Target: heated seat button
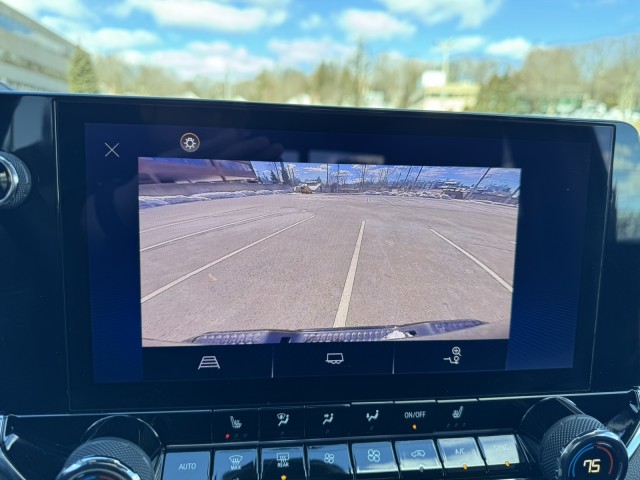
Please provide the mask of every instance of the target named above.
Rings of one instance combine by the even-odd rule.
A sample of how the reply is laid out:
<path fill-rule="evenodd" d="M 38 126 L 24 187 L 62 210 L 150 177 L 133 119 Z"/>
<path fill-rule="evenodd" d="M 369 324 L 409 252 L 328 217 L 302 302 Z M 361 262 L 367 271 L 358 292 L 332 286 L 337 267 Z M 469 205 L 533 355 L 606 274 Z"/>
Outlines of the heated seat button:
<path fill-rule="evenodd" d="M 258 440 L 259 423 L 258 410 L 221 410 L 214 412 L 213 419 L 213 436 L 215 442 L 253 441 Z"/>
<path fill-rule="evenodd" d="M 391 403 L 353 403 L 350 412 L 351 420 L 351 435 L 357 435 L 388 434 L 394 433 L 394 405 Z"/>
<path fill-rule="evenodd" d="M 261 439 L 266 440 L 293 439 L 301 439 L 304 435 L 304 408 L 288 408 L 266 409 L 261 410 L 260 417 L 260 435 Z"/>
<path fill-rule="evenodd" d="M 349 427 L 348 422 L 350 415 L 349 405 L 328 405 L 326 406 L 310 406 L 305 408 L 305 437 L 310 438 L 335 437 L 347 436 Z"/>
<path fill-rule="evenodd" d="M 443 474 L 443 468 L 438 456 L 434 442 L 431 440 L 417 440 L 415 441 L 399 441 L 395 443 L 395 448 L 399 464 L 403 479 L 412 480 L 442 478 Z"/>
<path fill-rule="evenodd" d="M 238 449 L 236 450 L 217 450 L 214 454 L 213 480 L 258 480 L 258 472 L 257 453 L 256 449 Z"/>
<path fill-rule="evenodd" d="M 353 443 L 352 448 L 353 458 L 355 466 L 355 471 L 356 479 L 399 479 L 399 473 L 392 447 L 390 442 L 369 442 L 367 443 Z"/>
<path fill-rule="evenodd" d="M 210 453 L 205 451 L 199 452 L 171 452 L 166 454 L 162 480 L 209 480 Z"/>
<path fill-rule="evenodd" d="M 277 448 L 264 448 L 261 450 L 262 456 L 261 480 L 306 480 L 306 474 L 304 460 L 304 453 L 302 447 L 281 447 Z"/>
<path fill-rule="evenodd" d="M 469 430 L 477 428 L 479 423 L 482 419 L 479 413 L 481 403 L 476 400 L 450 401 L 446 401 L 438 402 L 437 407 L 437 414 L 436 431 Z"/>
<path fill-rule="evenodd" d="M 474 438 L 470 437 L 461 438 L 441 439 L 437 440 L 438 448 L 441 454 L 447 474 L 462 474 L 483 473 L 486 471 L 485 464 L 481 456 Z"/>
<path fill-rule="evenodd" d="M 490 472 L 495 471 L 518 470 L 521 466 L 521 459 L 516 439 L 513 435 L 501 435 L 499 436 L 486 436 L 478 437 L 478 441 Z"/>
<path fill-rule="evenodd" d="M 307 455 L 309 480 L 353 480 L 353 471 L 348 446 L 347 444 L 335 444 L 333 445 L 307 446 Z"/>

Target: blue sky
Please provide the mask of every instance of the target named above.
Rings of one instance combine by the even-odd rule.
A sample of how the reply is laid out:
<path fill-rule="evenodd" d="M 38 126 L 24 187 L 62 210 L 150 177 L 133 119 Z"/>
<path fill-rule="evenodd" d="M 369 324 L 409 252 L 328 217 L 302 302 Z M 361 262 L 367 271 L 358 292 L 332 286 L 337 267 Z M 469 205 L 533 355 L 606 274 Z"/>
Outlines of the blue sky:
<path fill-rule="evenodd" d="M 637 0 L 314 0 L 304 2 L 290 0 L 67 0 L 7 0 L 9 5 L 31 16 L 73 41 L 96 53 L 110 54 L 115 53 L 132 62 L 147 62 L 174 68 L 181 78 L 203 75 L 238 79 L 254 75 L 264 68 L 291 66 L 309 71 L 322 59 L 345 60 L 361 38 L 370 54 L 390 53 L 396 56 L 434 60 L 441 58 L 441 45 L 446 44 L 453 58 L 462 55 L 493 58 L 510 63 L 520 62 L 530 48 L 579 43 L 599 38 L 639 32 L 640 10 Z"/>
<path fill-rule="evenodd" d="M 365 179 L 375 182 L 386 176 L 390 185 L 399 180 L 404 182 L 405 178 L 415 182 L 417 176 L 419 181 L 450 180 L 460 181 L 465 186 L 475 185 L 481 180 L 487 169 L 470 167 L 444 167 L 432 166 L 420 168 L 420 167 L 377 165 L 366 165 Z M 326 183 L 327 173 L 327 166 L 329 169 L 329 181 L 333 183 L 338 175 L 346 183 L 356 183 L 361 181 L 363 164 L 341 164 L 311 163 L 287 163 L 286 165 L 289 171 L 294 173 L 297 178 L 302 181 L 315 181 L 319 176 L 322 181 Z M 480 185 L 484 186 L 499 185 L 507 185 L 514 191 L 520 184 L 520 169 L 492 168 L 484 177 Z M 251 163 L 258 175 L 270 178 L 270 172 L 274 163 L 255 161 Z"/>

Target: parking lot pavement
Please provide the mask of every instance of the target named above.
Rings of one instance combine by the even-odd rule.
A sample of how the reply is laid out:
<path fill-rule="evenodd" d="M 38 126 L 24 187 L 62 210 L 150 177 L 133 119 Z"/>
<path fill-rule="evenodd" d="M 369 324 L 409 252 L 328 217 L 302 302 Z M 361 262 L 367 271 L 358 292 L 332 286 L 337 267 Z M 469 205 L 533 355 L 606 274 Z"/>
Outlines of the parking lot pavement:
<path fill-rule="evenodd" d="M 478 328 L 459 332 L 460 338 L 508 338 L 517 218 L 517 207 L 441 199 L 353 195 L 287 194 L 223 199 L 150 208 L 140 214 L 143 337 L 150 343 L 180 341 L 206 332 L 273 329 L 296 329 L 396 325 L 441 320 L 470 319 L 487 323 Z"/>

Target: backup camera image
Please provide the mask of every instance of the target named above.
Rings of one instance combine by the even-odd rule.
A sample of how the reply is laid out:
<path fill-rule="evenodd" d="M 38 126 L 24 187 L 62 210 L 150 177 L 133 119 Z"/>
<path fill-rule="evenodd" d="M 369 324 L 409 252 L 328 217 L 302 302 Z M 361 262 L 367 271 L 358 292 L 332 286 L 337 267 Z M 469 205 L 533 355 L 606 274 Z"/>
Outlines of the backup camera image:
<path fill-rule="evenodd" d="M 340 163 L 340 152 L 310 152 L 310 163 L 140 157 L 138 161 L 142 334 L 145 347 L 213 344 L 302 343 L 336 341 L 395 341 L 509 339 L 521 169 L 384 165 L 379 157 L 366 158 L 367 163 Z"/>

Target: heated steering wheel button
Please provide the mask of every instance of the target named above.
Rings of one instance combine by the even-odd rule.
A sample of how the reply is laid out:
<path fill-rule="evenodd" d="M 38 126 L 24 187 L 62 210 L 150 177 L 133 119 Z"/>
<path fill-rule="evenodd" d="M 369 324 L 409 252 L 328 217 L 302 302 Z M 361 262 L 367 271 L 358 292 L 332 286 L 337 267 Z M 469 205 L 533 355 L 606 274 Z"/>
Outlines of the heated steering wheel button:
<path fill-rule="evenodd" d="M 521 461 L 516 440 L 513 435 L 501 435 L 499 436 L 490 436 L 478 437 L 478 441 L 488 467 L 489 471 L 514 470 L 520 466 Z"/>
<path fill-rule="evenodd" d="M 166 455 L 162 480 L 208 480 L 209 476 L 210 452 L 171 452 Z"/>
<path fill-rule="evenodd" d="M 419 440 L 415 441 L 399 441 L 395 443 L 395 448 L 403 479 L 412 480 L 442 478 L 443 474 L 442 465 L 438 457 L 434 442 L 431 440 Z"/>
<path fill-rule="evenodd" d="M 464 474 L 483 473 L 486 471 L 485 464 L 481 456 L 474 438 L 470 437 L 461 438 L 441 439 L 437 440 L 439 450 L 442 456 L 443 461 L 447 474 Z"/>
<path fill-rule="evenodd" d="M 372 442 L 368 443 L 354 443 L 352 446 L 352 451 L 355 467 L 356 479 L 399 479 L 399 473 L 392 447 L 390 442 Z"/>

